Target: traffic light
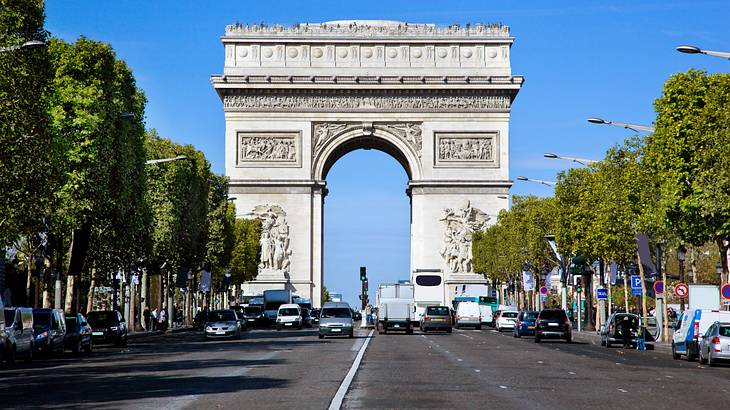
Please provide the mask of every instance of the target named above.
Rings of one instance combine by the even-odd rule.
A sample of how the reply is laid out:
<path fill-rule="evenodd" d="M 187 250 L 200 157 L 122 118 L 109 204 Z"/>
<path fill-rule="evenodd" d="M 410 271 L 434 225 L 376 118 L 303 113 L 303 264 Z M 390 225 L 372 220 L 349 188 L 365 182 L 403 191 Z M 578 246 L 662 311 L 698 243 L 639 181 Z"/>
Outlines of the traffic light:
<path fill-rule="evenodd" d="M 364 282 L 365 281 L 367 280 L 366 271 L 366 267 L 360 267 L 360 280 Z"/>
<path fill-rule="evenodd" d="M 582 278 L 576 278 L 576 292 L 580 294 L 582 291 Z"/>
<path fill-rule="evenodd" d="M 368 281 L 367 279 L 363 281 L 363 290 L 364 292 L 368 292 Z"/>

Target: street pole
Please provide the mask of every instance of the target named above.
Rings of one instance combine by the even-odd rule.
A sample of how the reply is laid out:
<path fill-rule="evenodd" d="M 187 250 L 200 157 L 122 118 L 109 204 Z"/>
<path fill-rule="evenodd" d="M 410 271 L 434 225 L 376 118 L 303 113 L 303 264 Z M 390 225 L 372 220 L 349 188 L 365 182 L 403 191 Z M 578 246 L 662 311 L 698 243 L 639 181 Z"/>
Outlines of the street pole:
<path fill-rule="evenodd" d="M 684 283 L 685 279 L 684 264 L 684 259 L 680 259 L 679 261 L 680 279 L 680 283 Z M 685 307 L 685 299 L 681 297 L 680 302 L 680 311 L 684 313 Z"/>

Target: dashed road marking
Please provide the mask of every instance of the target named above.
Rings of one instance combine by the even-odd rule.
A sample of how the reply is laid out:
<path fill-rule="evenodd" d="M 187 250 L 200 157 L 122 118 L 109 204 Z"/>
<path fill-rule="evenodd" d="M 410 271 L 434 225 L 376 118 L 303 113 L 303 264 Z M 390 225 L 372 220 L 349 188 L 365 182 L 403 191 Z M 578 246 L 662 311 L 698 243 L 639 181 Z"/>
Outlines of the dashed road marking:
<path fill-rule="evenodd" d="M 628 391 L 624 389 L 619 388 L 618 391 L 622 392 L 623 393 L 628 393 Z"/>
<path fill-rule="evenodd" d="M 498 386 L 502 389 L 507 389 L 507 386 L 502 385 Z"/>

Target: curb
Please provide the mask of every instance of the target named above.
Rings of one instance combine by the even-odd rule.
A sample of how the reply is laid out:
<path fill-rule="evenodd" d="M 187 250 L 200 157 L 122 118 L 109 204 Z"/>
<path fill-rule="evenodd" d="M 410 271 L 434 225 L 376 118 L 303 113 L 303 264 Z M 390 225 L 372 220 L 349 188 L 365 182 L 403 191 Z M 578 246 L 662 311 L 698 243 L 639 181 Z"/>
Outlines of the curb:
<path fill-rule="evenodd" d="M 146 331 L 134 332 L 128 334 L 128 339 L 134 339 L 152 336 L 167 334 L 172 334 L 187 331 L 193 330 L 193 326 L 184 326 L 182 327 L 174 328 L 170 329 L 165 332 L 159 330 L 147 332 Z"/>
<path fill-rule="evenodd" d="M 600 336 L 597 334 L 580 332 L 573 332 L 573 337 L 580 340 L 589 342 L 594 345 L 600 346 Z M 671 346 L 667 345 L 663 343 L 652 343 L 656 352 L 671 353 Z"/>

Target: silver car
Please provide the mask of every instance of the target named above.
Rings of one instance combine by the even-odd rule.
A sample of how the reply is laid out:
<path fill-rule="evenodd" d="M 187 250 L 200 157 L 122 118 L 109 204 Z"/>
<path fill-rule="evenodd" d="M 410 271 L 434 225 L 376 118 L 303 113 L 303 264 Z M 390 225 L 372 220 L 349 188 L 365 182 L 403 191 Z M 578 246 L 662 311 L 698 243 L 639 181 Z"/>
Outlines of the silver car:
<path fill-rule="evenodd" d="M 342 302 L 326 302 L 321 310 L 320 315 L 319 330 L 318 337 L 321 339 L 327 336 L 335 336 L 346 335 L 350 338 L 354 337 L 354 331 L 352 313 L 349 304 Z"/>
<path fill-rule="evenodd" d="M 714 322 L 701 339 L 699 351 L 699 358 L 701 363 L 706 363 L 710 366 L 714 366 L 718 360 L 730 360 L 730 323 L 724 322 Z"/>

